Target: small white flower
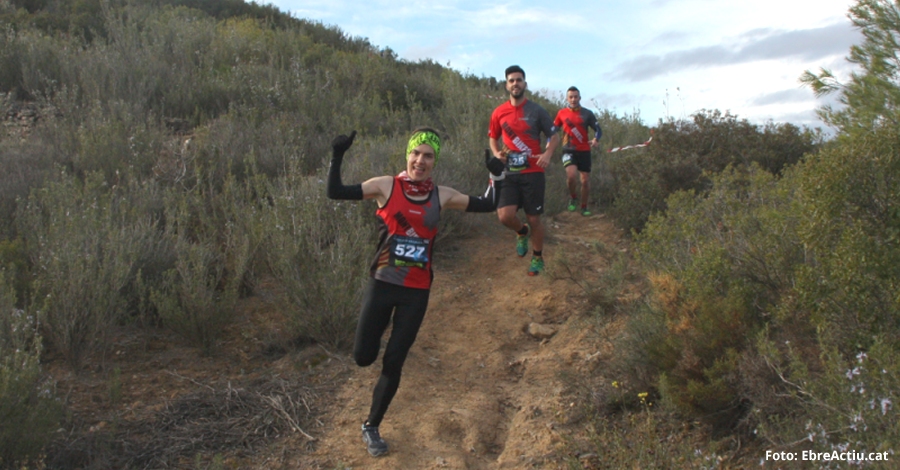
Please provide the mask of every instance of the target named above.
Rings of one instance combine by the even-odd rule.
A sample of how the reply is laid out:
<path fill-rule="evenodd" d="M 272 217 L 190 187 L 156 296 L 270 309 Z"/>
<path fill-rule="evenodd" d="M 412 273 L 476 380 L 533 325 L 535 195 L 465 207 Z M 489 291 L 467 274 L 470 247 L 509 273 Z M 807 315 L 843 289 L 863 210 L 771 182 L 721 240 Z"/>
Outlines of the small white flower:
<path fill-rule="evenodd" d="M 882 414 L 885 415 L 889 409 L 892 409 L 892 401 L 888 398 L 882 398 L 881 401 L 881 406 Z"/>

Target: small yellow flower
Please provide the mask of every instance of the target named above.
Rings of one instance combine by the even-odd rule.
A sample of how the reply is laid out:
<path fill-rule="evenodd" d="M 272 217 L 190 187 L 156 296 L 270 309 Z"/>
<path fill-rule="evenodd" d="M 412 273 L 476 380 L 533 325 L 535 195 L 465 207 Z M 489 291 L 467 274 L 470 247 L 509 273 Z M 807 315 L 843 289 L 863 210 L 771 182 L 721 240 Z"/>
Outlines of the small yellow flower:
<path fill-rule="evenodd" d="M 619 383 L 617 381 L 613 381 L 612 384 L 612 385 L 614 388 L 618 388 L 619 387 Z"/>
<path fill-rule="evenodd" d="M 646 392 L 642 392 L 638 394 L 638 397 L 642 399 L 643 400 L 644 398 L 645 400 L 648 395 L 648 393 Z"/>

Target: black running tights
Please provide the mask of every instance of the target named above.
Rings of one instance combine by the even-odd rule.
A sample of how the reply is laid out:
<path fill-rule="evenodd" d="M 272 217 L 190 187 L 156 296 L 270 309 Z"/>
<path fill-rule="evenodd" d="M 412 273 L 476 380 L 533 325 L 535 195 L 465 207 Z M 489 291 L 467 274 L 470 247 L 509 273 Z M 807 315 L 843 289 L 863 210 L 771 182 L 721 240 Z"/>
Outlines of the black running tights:
<path fill-rule="evenodd" d="M 427 308 L 430 290 L 405 287 L 376 280 L 371 278 L 364 292 L 363 303 L 355 337 L 354 358 L 358 366 L 368 366 L 375 362 L 380 348 L 381 338 L 393 318 L 393 327 L 383 357 L 382 372 L 374 389 L 371 409 L 367 420 L 370 425 L 379 426 L 399 386 L 403 364 L 420 328 Z"/>

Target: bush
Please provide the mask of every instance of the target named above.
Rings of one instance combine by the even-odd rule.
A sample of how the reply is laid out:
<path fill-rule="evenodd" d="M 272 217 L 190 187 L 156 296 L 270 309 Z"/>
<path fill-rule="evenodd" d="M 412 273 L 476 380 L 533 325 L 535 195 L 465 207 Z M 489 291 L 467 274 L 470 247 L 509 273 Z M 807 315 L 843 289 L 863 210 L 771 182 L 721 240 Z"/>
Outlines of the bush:
<path fill-rule="evenodd" d="M 896 440 L 900 434 L 895 405 L 897 399 L 899 364 L 896 348 L 880 342 L 871 345 L 869 349 L 849 357 L 832 350 L 821 350 L 821 357 L 812 360 L 801 350 L 804 346 L 765 337 L 759 340 L 759 352 L 778 378 L 773 384 L 781 400 L 780 406 L 757 406 L 753 413 L 754 433 L 770 445 L 793 450 L 808 450 L 816 452 L 843 452 L 863 449 L 867 452 L 887 453 L 887 462 L 864 462 L 863 465 L 876 468 L 894 468 L 892 463 Z M 846 464 L 839 462 L 820 462 L 820 468 L 844 468 Z M 764 405 L 771 405 L 774 397 L 770 397 Z"/>
<path fill-rule="evenodd" d="M 864 138 L 839 142 L 798 169 L 791 180 L 799 189 L 800 237 L 809 250 L 809 263 L 801 273 L 797 293 L 803 310 L 811 313 L 814 327 L 828 332 L 827 343 L 849 357 L 866 348 L 878 338 L 890 345 L 900 346 L 896 339 L 900 333 L 899 313 L 897 301 L 900 291 L 896 281 L 900 276 L 900 181 L 898 177 L 900 170 L 900 133 L 892 128 L 876 131 Z"/>
<path fill-rule="evenodd" d="M 26 303 L 26 299 L 31 298 L 30 269 L 27 257 L 27 253 L 22 239 L 18 239 L 6 240 L 0 239 L 0 270 L 5 271 L 8 281 L 13 289 L 17 299 L 19 299 L 17 307 L 24 308 Z"/>
<path fill-rule="evenodd" d="M 668 201 L 669 208 L 665 215 L 652 216 L 644 232 L 638 237 L 640 258 L 646 269 L 654 273 L 650 278 L 655 290 L 653 309 L 660 318 L 652 321 L 666 326 L 646 343 L 649 361 L 660 373 L 660 393 L 679 410 L 707 420 L 719 429 L 731 426 L 746 412 L 748 391 L 742 388 L 742 363 L 745 352 L 753 348 L 749 339 L 754 337 L 780 302 L 782 294 L 792 285 L 794 265 L 804 261 L 802 245 L 793 229 L 798 220 L 790 215 L 789 192 L 782 191 L 773 175 L 752 166 L 747 173 L 730 169 L 711 178 L 712 189 L 702 197 L 686 192 L 673 194 Z"/>
<path fill-rule="evenodd" d="M 786 171 L 780 179 L 757 167 L 746 171 L 729 170 L 710 178 L 711 189 L 699 196 L 686 191 L 669 196 L 667 213 L 652 217 L 638 238 L 640 259 L 650 272 L 655 291 L 651 310 L 634 318 L 628 328 L 630 337 L 642 337 L 641 346 L 624 349 L 638 366 L 632 373 L 638 378 L 659 374 L 659 392 L 664 401 L 682 413 L 699 418 L 727 431 L 734 423 L 776 445 L 827 452 L 855 447 L 887 452 L 898 430 L 892 417 L 896 386 L 893 371 L 900 360 L 897 347 L 898 249 L 897 184 L 897 131 L 882 129 L 861 140 L 841 140 Z"/>
<path fill-rule="evenodd" d="M 772 174 L 779 174 L 785 167 L 795 163 L 806 153 L 814 151 L 821 139 L 820 134 L 787 124 L 768 124 L 761 127 L 717 111 L 704 111 L 693 116 L 692 120 L 670 121 L 661 124 L 654 130 L 652 144 L 645 149 L 631 150 L 626 154 L 609 157 L 609 170 L 613 177 L 612 190 L 613 206 L 611 212 L 622 226 L 630 230 L 641 231 L 651 215 L 666 210 L 666 198 L 674 192 L 692 190 L 702 194 L 710 188 L 709 176 L 721 172 L 728 166 L 745 167 L 755 164 Z"/>
<path fill-rule="evenodd" d="M 860 139 L 841 139 L 787 174 L 783 183 L 796 187 L 797 234 L 804 247 L 804 262 L 798 263 L 787 299 L 775 310 L 769 326 L 757 341 L 758 359 L 773 377 L 767 388 L 779 390 L 782 400 L 756 399 L 755 420 L 760 434 L 771 442 L 804 446 L 820 452 L 863 447 L 874 452 L 891 451 L 899 432 L 895 412 L 897 366 L 900 362 L 898 340 L 897 266 L 900 250 L 897 243 L 898 223 L 895 207 L 897 203 L 897 131 L 883 128 Z"/>
<path fill-rule="evenodd" d="M 4 270 L 0 269 L 0 468 L 17 468 L 37 459 L 57 428 L 62 418 L 62 408 L 53 395 L 53 386 L 45 381 L 40 365 L 41 339 L 37 331 L 37 322 L 34 315 L 17 307 L 15 291 L 5 278 Z"/>
<path fill-rule="evenodd" d="M 165 272 L 159 287 L 151 290 L 150 299 L 156 308 L 163 324 L 185 338 L 194 345 L 200 347 L 205 354 L 212 353 L 223 330 L 231 322 L 234 312 L 234 305 L 238 295 L 236 286 L 229 286 L 220 292 L 219 287 L 224 280 L 224 268 L 223 255 L 207 244 L 189 242 L 181 236 L 175 244 L 177 259 L 175 268 Z"/>
<path fill-rule="evenodd" d="M 270 231 L 266 249 L 268 266 L 280 288 L 282 305 L 289 319 L 291 340 L 311 341 L 337 348 L 346 348 L 351 344 L 374 241 L 372 208 L 356 201 L 334 202 L 326 198 L 324 181 L 316 177 L 295 177 L 284 177 L 268 187 L 272 202 L 263 218 Z"/>
<path fill-rule="evenodd" d="M 643 123 L 637 110 L 632 114 L 626 114 L 621 117 L 608 110 L 597 110 L 597 117 L 602 133 L 599 148 L 594 150 L 594 160 L 591 175 L 591 192 L 596 203 L 602 207 L 610 207 L 616 198 L 616 181 L 613 169 L 621 173 L 629 173 L 635 169 L 628 169 L 623 165 L 628 165 L 630 157 L 647 151 L 641 147 L 613 153 L 605 152 L 611 148 L 639 144 L 644 142 L 651 137 L 651 129 Z M 632 200 L 640 194 L 624 188 L 620 199 L 627 200 Z M 641 206 L 653 207 L 645 202 L 632 205 L 639 212 Z M 631 211 L 625 210 L 621 213 L 631 213 Z M 644 189 L 652 185 L 645 185 Z M 644 219 L 650 214 L 645 214 Z M 628 226 L 626 221 L 623 225 Z"/>
<path fill-rule="evenodd" d="M 152 222 L 130 212 L 130 208 L 119 198 L 120 193 L 105 186 L 99 174 L 91 174 L 84 183 L 63 172 L 57 181 L 40 190 L 34 192 L 17 214 L 18 231 L 24 234 L 34 276 L 34 304 L 46 339 L 77 371 L 85 357 L 99 349 L 105 348 L 111 328 L 123 318 L 124 302 L 123 289 L 135 274 L 138 255 L 154 229 Z"/>
<path fill-rule="evenodd" d="M 221 188 L 216 188 L 212 182 L 203 178 L 191 191 L 170 190 L 167 194 L 165 216 L 165 236 L 173 246 L 174 267 L 165 272 L 157 287 L 150 285 L 150 299 L 155 306 L 163 323 L 208 354 L 212 352 L 224 329 L 231 321 L 235 312 L 235 303 L 239 296 L 259 242 L 251 232 L 255 222 L 253 200 L 248 197 L 248 186 L 243 186 L 232 177 L 228 177 Z"/>
<path fill-rule="evenodd" d="M 9 141 L 12 139 L 0 142 L 0 237 L 12 238 L 16 236 L 15 225 L 15 216 L 19 202 L 26 199 L 32 190 L 43 185 L 46 177 L 52 173 L 53 165 L 50 149 L 40 143 L 33 143 L 29 145 Z"/>

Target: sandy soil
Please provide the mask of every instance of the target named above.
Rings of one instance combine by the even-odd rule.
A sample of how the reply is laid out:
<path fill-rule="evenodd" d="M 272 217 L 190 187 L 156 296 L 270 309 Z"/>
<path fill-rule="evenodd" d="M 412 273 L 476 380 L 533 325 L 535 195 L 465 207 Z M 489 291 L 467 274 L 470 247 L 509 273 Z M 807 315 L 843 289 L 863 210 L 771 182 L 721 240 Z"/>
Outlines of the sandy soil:
<path fill-rule="evenodd" d="M 563 257 L 578 277 L 599 279 L 609 260 L 598 252 L 629 252 L 621 231 L 601 214 L 586 218 L 574 212 L 545 219 L 548 235 L 544 250 L 549 272 L 537 277 L 526 276 L 529 257 L 519 259 L 514 252 L 514 234 L 495 222 L 486 224 L 483 233 L 457 243 L 436 260 L 434 286 L 426 319 L 406 363 L 402 383 L 380 429 L 391 448 L 388 455 L 378 458 L 368 456 L 358 428 L 367 414 L 373 385 L 380 370 L 380 358 L 373 367 L 358 368 L 348 355 L 328 352 L 316 347 L 289 353 L 265 350 L 279 319 L 263 295 L 242 304 L 246 317 L 214 357 L 198 358 L 196 350 L 172 344 L 171 338 L 123 336 L 105 368 L 75 376 L 53 361 L 48 366 L 87 435 L 111 429 L 109 422 L 147 419 L 187 393 L 251 385 L 256 378 L 277 376 L 301 382 L 319 397 L 324 410 L 305 431 L 314 441 L 297 432 L 273 437 L 262 449 L 236 458 L 223 450 L 225 468 L 396 469 L 438 469 L 566 468 L 565 460 L 579 453 L 562 444 L 579 440 L 586 425 L 571 416 L 575 407 L 565 377 L 585 373 L 613 352 L 590 325 L 588 301 L 584 291 L 558 268 Z M 533 324 L 551 328 L 555 333 L 547 338 L 536 337 L 528 331 Z M 614 336 L 618 328 L 614 325 L 599 335 Z M 196 468 L 196 462 L 185 462 L 185 468 Z"/>

